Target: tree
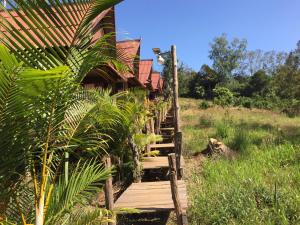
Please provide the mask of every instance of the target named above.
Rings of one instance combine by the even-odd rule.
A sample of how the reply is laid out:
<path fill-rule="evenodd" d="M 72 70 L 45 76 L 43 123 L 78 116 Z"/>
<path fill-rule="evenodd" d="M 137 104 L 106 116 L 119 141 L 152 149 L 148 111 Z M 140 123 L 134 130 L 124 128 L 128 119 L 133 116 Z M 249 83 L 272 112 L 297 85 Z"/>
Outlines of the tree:
<path fill-rule="evenodd" d="M 196 72 L 186 66 L 182 63 L 181 62 L 178 69 L 178 73 L 179 91 L 179 96 L 185 97 L 189 96 L 190 92 L 190 83 L 195 76 L 196 76 Z"/>
<path fill-rule="evenodd" d="M 65 215 L 68 214 L 72 215 L 76 205 L 89 199 L 91 193 L 94 193 L 101 188 L 101 184 L 111 172 L 104 169 L 94 157 L 83 158 L 75 163 L 75 169 L 67 176 L 64 157 L 66 151 L 75 156 L 78 151 L 92 154 L 101 155 L 106 146 L 107 135 L 102 132 L 106 129 L 111 129 L 115 123 L 123 122 L 119 120 L 117 106 L 109 92 L 88 91 L 84 90 L 75 82 L 70 69 L 66 66 L 58 67 L 44 71 L 26 67 L 8 52 L 6 48 L 0 45 L 0 100 L 1 104 L 0 111 L 0 148 L 5 149 L 0 159 L 0 173 L 1 201 L 7 204 L 5 215 L 14 221 L 22 221 L 22 224 L 35 222 L 35 224 L 59 224 L 63 223 L 72 224 Z M 94 209 L 96 213 L 101 214 L 99 209 Z M 115 106 L 115 110 L 111 109 Z"/>
<path fill-rule="evenodd" d="M 285 99 L 300 99 L 300 71 L 286 65 L 285 66 L 281 66 L 277 71 L 274 76 L 274 82 L 273 82 L 277 95 Z"/>
<path fill-rule="evenodd" d="M 266 73 L 264 70 L 258 70 L 254 75 L 250 77 L 246 92 L 247 92 L 246 95 L 248 96 L 252 96 L 256 94 L 261 95 L 267 90 L 269 84 L 271 79 L 270 78 Z"/>
<path fill-rule="evenodd" d="M 284 64 L 286 60 L 287 56 L 287 53 L 283 52 L 277 52 L 273 51 L 263 52 L 264 51 L 257 49 L 259 50 L 251 51 L 247 51 L 245 58 L 242 63 L 240 67 L 239 72 L 241 75 L 251 76 L 255 73 L 260 70 L 264 70 L 265 71 L 267 75 L 271 76 L 276 70 L 279 66 Z"/>
<path fill-rule="evenodd" d="M 207 65 L 203 65 L 197 75 L 194 75 L 192 80 L 190 82 L 189 86 L 190 92 L 190 96 L 197 98 L 204 97 L 208 98 L 212 98 L 213 96 L 213 90 L 219 82 L 220 82 L 221 78 L 218 73 L 211 68 Z M 203 95 L 202 90 L 204 90 L 204 94 Z"/>
<path fill-rule="evenodd" d="M 224 33 L 223 35 L 214 39 L 213 43 L 211 43 L 211 49 L 209 53 L 209 57 L 213 62 L 213 69 L 219 74 L 221 78 L 221 82 L 224 82 L 229 79 L 233 76 L 236 69 L 238 69 L 241 64 L 242 61 L 245 57 L 247 42 L 246 40 L 240 40 L 236 38 L 230 43 L 227 39 L 227 37 Z"/>
<path fill-rule="evenodd" d="M 65 153 L 71 153 L 75 157 L 78 151 L 95 152 L 98 156 L 105 146 L 109 137 L 98 127 L 109 127 L 114 120 L 120 121 L 112 114 L 104 121 L 98 117 L 103 114 L 103 104 L 109 94 L 100 100 L 102 96 L 81 90 L 80 84 L 83 79 L 94 67 L 101 66 L 115 65 L 120 69 L 122 65 L 116 57 L 116 51 L 108 40 L 111 34 L 103 37 L 96 44 L 92 43 L 94 31 L 93 22 L 97 16 L 120 1 L 114 0 L 90 1 L 71 1 L 67 4 L 63 1 L 47 2 L 40 0 L 18 0 L 6 2 L 12 10 L 3 10 L 13 19 L 9 20 L 1 14 L 1 42 L 8 47 L 15 56 L 5 54 L 6 50 L 1 51 L 1 78 L 8 77 L 1 80 L 1 102 L 7 103 L 0 113 L 4 121 L 15 121 L 11 123 L 1 123 L 0 135 L 1 149 L 6 149 L 6 155 L 1 155 L 1 187 L 7 198 L 13 197 L 14 203 L 18 206 L 13 209 L 19 209 L 19 216 L 14 218 L 20 220 L 24 224 L 34 221 L 36 225 L 72 222 L 66 220 L 62 222 L 61 219 L 69 219 L 65 215 L 74 209 L 75 204 L 86 199 L 88 192 L 96 190 L 94 183 L 105 179 L 109 174 L 99 167 L 99 163 L 93 161 L 77 162 L 78 169 L 74 170 L 68 179 L 68 165 L 63 163 Z M 22 73 L 28 69 L 32 71 L 25 76 L 34 75 L 40 78 L 28 83 L 17 83 L 22 77 Z M 35 215 L 26 218 L 24 212 L 33 205 Z M 39 79 L 48 75 L 52 75 L 57 80 Z M 90 171 L 92 174 L 85 179 L 77 178 Z M 31 195 L 25 193 L 24 185 L 31 190 Z M 24 30 L 33 30 L 36 35 L 29 34 Z M 15 24 L 19 24 L 21 31 L 15 28 Z M 76 25 L 71 18 L 76 18 Z M 21 191 L 24 198 L 19 198 Z"/>
<path fill-rule="evenodd" d="M 163 68 L 162 75 L 164 79 L 164 84 L 163 91 L 165 99 L 168 99 L 172 94 L 172 89 L 173 75 L 172 58 L 171 52 L 167 54 L 164 54 L 165 64 L 164 62 Z"/>

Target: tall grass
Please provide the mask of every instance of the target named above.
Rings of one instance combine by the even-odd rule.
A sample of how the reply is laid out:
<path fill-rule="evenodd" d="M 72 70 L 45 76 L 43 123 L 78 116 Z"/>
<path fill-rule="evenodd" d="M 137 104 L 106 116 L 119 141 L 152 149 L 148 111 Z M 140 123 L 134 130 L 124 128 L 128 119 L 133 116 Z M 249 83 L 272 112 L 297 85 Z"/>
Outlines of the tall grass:
<path fill-rule="evenodd" d="M 295 160 L 299 155 L 300 148 L 296 148 L 289 145 L 285 145 L 278 147 L 253 150 L 247 157 L 242 160 L 231 161 L 224 159 L 216 161 L 207 160 L 204 164 L 202 169 L 194 171 L 189 181 L 189 194 L 192 200 L 192 206 L 189 213 L 191 224 L 296 224 L 300 224 L 300 182 L 299 161 Z M 196 184 L 200 177 L 201 185 Z"/>
<path fill-rule="evenodd" d="M 242 124 L 237 127 L 236 127 L 234 131 L 234 135 L 230 144 L 231 149 L 238 151 L 247 151 L 250 147 L 252 144 L 252 142 L 249 131 L 243 128 Z"/>
<path fill-rule="evenodd" d="M 200 225 L 213 224 L 240 224 L 295 225 L 300 224 L 300 118 L 289 118 L 283 115 L 269 111 L 253 109 L 239 109 L 231 108 L 226 110 L 216 107 L 211 107 L 205 110 L 199 109 L 199 100 L 183 99 L 181 105 L 188 101 L 189 108 L 182 111 L 185 154 L 192 154 L 205 148 L 208 142 L 208 138 L 217 138 L 237 152 L 237 157 L 233 160 L 228 160 L 224 158 L 208 158 L 199 165 L 199 158 L 188 161 L 186 168 L 189 200 L 191 205 L 188 211 L 190 224 Z M 186 120 L 189 114 L 194 116 L 192 120 Z"/>

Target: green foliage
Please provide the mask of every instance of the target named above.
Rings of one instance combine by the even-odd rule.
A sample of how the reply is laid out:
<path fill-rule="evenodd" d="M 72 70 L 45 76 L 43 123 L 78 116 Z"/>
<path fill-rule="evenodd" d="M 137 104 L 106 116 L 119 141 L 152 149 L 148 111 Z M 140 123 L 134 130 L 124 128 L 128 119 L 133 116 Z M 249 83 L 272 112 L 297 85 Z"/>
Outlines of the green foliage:
<path fill-rule="evenodd" d="M 226 34 L 223 34 L 222 36 L 215 38 L 212 44 L 211 45 L 211 49 L 209 53 L 209 57 L 213 62 L 213 69 L 218 73 L 221 78 L 220 81 L 223 82 L 232 77 L 235 69 L 237 69 L 240 65 L 245 56 L 247 44 L 247 41 L 245 40 L 234 39 L 230 44 L 227 38 Z"/>
<path fill-rule="evenodd" d="M 194 92 L 195 90 L 195 97 L 198 98 L 203 98 L 205 95 L 205 91 L 203 87 L 201 86 L 196 86 Z"/>
<path fill-rule="evenodd" d="M 72 221 L 74 221 L 73 214 L 75 212 L 77 219 L 84 217 L 86 221 L 88 219 L 87 214 L 84 213 L 84 209 L 81 213 L 80 217 L 77 211 L 74 212 L 71 210 L 80 205 L 84 206 L 92 198 L 94 194 L 98 193 L 101 189 L 105 181 L 111 173 L 109 170 L 104 169 L 104 167 L 95 160 L 93 161 L 89 161 L 84 163 L 78 162 L 70 177 L 68 183 L 66 183 L 64 177 L 61 177 L 56 185 L 54 190 L 53 195 L 49 203 L 47 211 L 45 224 L 73 224 Z M 104 215 L 103 214 L 104 210 L 100 211 L 96 207 L 88 213 L 96 213 L 97 217 L 92 218 L 95 220 L 103 219 Z"/>
<path fill-rule="evenodd" d="M 185 96 L 189 96 L 190 94 L 190 84 L 192 80 L 193 80 L 196 75 L 196 72 L 195 72 L 182 63 L 179 64 L 178 73 L 178 77 L 179 89 L 178 87 L 179 92 L 179 96 L 183 97 Z"/>
<path fill-rule="evenodd" d="M 252 96 L 255 94 L 263 94 L 263 92 L 267 89 L 270 82 L 270 78 L 263 70 L 259 70 L 252 76 L 251 76 L 247 87 L 246 88 L 248 92 L 247 94 L 248 96 Z"/>
<path fill-rule="evenodd" d="M 199 105 L 199 108 L 205 110 L 213 106 L 212 105 L 209 101 L 203 100 L 205 101 L 201 101 Z"/>
<path fill-rule="evenodd" d="M 232 92 L 228 89 L 224 87 L 218 87 L 213 90 L 214 96 L 214 103 L 223 107 L 227 107 L 233 104 L 234 96 Z"/>

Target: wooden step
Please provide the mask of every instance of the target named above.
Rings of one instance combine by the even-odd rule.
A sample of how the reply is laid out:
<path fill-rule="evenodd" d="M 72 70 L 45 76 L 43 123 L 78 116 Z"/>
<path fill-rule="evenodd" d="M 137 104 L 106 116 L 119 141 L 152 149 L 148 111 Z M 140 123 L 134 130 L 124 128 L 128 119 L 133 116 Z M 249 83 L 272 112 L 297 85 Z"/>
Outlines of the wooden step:
<path fill-rule="evenodd" d="M 171 192 L 170 181 L 161 181 L 157 182 L 150 182 L 134 183 L 129 186 L 114 204 L 114 208 L 117 209 L 118 213 L 130 213 L 129 209 L 136 209 L 140 212 L 146 212 L 169 211 L 174 210 L 174 205 Z M 185 212 L 187 208 L 187 195 L 185 182 L 182 180 L 178 180 L 178 190 L 181 206 Z M 122 209 L 128 209 L 123 211 Z"/>
<path fill-rule="evenodd" d="M 175 146 L 175 144 L 173 143 L 164 143 L 160 144 L 150 144 L 150 148 L 151 150 L 155 149 L 170 148 L 174 148 Z"/>
<path fill-rule="evenodd" d="M 165 157 L 161 156 L 159 157 L 144 157 L 141 163 L 144 170 L 157 169 L 163 168 L 167 168 L 169 167 L 168 158 L 169 157 Z M 185 166 L 184 165 L 184 159 L 185 158 L 181 157 L 181 167 Z"/>
<path fill-rule="evenodd" d="M 161 131 L 174 131 L 174 127 L 166 127 L 164 128 L 160 128 Z"/>

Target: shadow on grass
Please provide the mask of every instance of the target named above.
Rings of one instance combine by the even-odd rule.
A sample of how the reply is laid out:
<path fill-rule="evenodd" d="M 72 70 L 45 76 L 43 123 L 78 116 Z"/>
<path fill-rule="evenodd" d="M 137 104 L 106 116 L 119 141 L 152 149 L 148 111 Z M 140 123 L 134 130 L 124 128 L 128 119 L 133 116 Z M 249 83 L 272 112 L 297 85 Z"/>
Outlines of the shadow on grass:
<path fill-rule="evenodd" d="M 156 213 L 158 212 L 154 213 L 142 213 L 126 215 L 118 215 L 117 222 L 118 220 L 117 225 L 166 225 L 170 216 L 170 212 L 164 212 Z M 147 201 L 146 198 L 145 201 Z"/>

